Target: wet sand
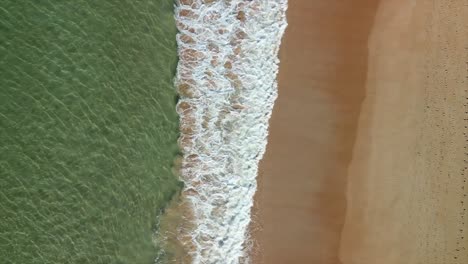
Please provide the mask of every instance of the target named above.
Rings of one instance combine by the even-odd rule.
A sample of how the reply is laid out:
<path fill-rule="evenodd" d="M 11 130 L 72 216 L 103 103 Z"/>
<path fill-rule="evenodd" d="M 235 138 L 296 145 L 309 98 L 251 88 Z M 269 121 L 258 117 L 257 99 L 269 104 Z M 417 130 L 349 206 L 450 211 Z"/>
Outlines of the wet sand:
<path fill-rule="evenodd" d="M 468 34 L 467 28 L 468 8 L 465 1 L 422 0 L 416 1 L 401 0 L 375 1 L 325 1 L 291 0 L 288 13 L 289 27 L 286 33 L 280 55 L 279 95 L 271 122 L 269 144 L 260 168 L 252 229 L 254 241 L 253 263 L 276 263 L 305 264 L 310 263 L 333 264 L 468 263 L 466 213 L 468 202 L 467 168 L 468 98 L 467 88 Z"/>
<path fill-rule="evenodd" d="M 323 1 L 301 0 L 290 0 L 288 12 L 288 28 L 285 34 L 280 52 L 279 93 L 270 124 L 269 142 L 265 156 L 261 163 L 254 212 L 253 235 L 255 239 L 254 252 L 254 263 L 279 264 L 295 264 L 316 263 L 325 264 L 338 263 L 338 254 L 341 231 L 344 223 L 346 202 L 345 195 L 347 168 L 351 159 L 361 104 L 364 99 L 367 70 L 367 41 L 377 7 L 377 0 L 355 0 L 351 1 L 333 0 Z"/>

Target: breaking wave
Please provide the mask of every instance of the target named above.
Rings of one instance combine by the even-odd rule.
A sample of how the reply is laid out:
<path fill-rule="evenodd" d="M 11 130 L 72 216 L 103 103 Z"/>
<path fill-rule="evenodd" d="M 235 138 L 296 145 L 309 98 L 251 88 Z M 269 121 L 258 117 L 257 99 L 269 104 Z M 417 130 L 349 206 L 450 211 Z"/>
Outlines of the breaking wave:
<path fill-rule="evenodd" d="M 177 108 L 180 118 L 180 132 L 179 145 L 183 153 L 182 164 L 180 173 L 185 185 L 183 196 L 190 208 L 193 225 L 184 238 L 180 238 L 190 256 L 193 263 L 230 263 L 248 262 L 247 250 L 248 226 L 250 222 L 258 168 L 258 164 L 264 153 L 267 141 L 268 123 L 277 94 L 278 51 L 281 39 L 287 24 L 285 14 L 288 0 L 179 0 L 176 6 L 176 20 L 179 31 L 177 38 L 180 62 L 177 69 L 176 84 L 180 97 Z"/>

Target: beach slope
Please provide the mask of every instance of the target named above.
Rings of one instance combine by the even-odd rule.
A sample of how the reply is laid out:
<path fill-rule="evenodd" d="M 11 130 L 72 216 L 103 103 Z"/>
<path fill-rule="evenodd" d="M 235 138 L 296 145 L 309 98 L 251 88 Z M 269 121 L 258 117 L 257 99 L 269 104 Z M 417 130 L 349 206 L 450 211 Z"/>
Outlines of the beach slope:
<path fill-rule="evenodd" d="M 466 213 L 468 203 L 467 166 L 468 86 L 466 82 L 468 54 L 467 9 L 466 0 L 405 1 L 401 0 L 379 1 L 299 1 L 291 1 L 288 13 L 289 25 L 280 54 L 279 96 L 271 122 L 269 144 L 260 168 L 252 228 L 254 246 L 253 255 L 254 263 L 389 264 L 420 263 L 468 263 Z"/>

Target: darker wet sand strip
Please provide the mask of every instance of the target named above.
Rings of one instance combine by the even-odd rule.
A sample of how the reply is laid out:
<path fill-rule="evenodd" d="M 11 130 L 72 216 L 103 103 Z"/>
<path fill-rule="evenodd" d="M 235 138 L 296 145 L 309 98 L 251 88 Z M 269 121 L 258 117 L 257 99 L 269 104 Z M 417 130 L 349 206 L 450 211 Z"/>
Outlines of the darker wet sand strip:
<path fill-rule="evenodd" d="M 260 166 L 252 229 L 254 240 L 254 263 L 281 264 L 304 264 L 309 263 L 332 264 L 339 263 L 338 253 L 346 206 L 345 194 L 347 170 L 350 161 L 355 138 L 360 107 L 365 95 L 365 87 L 367 72 L 367 43 L 378 1 L 374 0 L 355 0 L 351 1 L 331 0 L 325 1 L 293 0 L 289 2 L 288 17 L 289 26 L 283 41 L 280 54 L 279 94 L 271 121 L 269 141 L 266 154 Z"/>

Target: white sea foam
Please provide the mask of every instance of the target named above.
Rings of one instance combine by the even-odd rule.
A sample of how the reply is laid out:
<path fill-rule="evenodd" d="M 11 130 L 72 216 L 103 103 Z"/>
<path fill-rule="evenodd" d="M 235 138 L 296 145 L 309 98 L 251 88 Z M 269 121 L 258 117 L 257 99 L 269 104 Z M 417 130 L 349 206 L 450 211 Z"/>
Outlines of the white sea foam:
<path fill-rule="evenodd" d="M 247 230 L 251 217 L 251 209 L 256 188 L 256 179 L 258 164 L 264 153 L 267 141 L 268 123 L 277 94 L 278 51 L 281 39 L 287 24 L 285 13 L 288 0 L 179 0 L 176 10 L 177 25 L 180 31 L 177 37 L 180 59 L 175 82 L 181 97 L 177 107 L 181 122 L 180 126 L 181 134 L 179 144 L 183 154 L 181 176 L 186 185 L 184 194 L 193 212 L 194 229 L 189 232 L 190 253 L 193 263 L 219 263 L 226 264 L 247 262 L 246 249 Z"/>

